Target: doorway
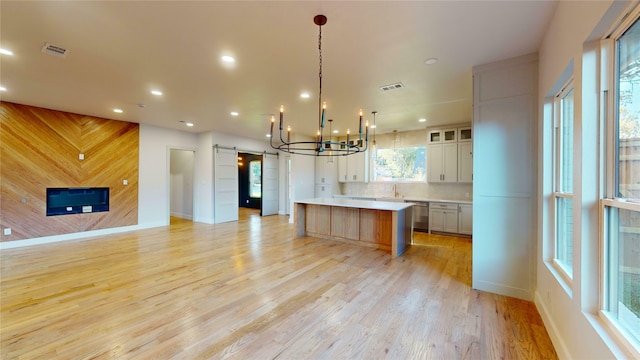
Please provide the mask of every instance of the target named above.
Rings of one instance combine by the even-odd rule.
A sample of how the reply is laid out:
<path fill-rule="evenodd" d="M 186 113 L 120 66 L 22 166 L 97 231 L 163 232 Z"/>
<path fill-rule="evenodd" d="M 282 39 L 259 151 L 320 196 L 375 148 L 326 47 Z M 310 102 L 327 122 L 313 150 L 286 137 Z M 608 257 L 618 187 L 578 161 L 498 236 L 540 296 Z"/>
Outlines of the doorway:
<path fill-rule="evenodd" d="M 262 203 L 262 155 L 258 155 L 249 153 L 244 153 L 240 152 L 238 155 L 238 185 L 239 207 L 244 208 L 261 209 Z"/>
<path fill-rule="evenodd" d="M 169 185 L 170 217 L 179 218 L 193 221 L 193 212 L 194 203 L 193 199 L 194 189 L 195 150 L 173 149 L 169 149 Z"/>

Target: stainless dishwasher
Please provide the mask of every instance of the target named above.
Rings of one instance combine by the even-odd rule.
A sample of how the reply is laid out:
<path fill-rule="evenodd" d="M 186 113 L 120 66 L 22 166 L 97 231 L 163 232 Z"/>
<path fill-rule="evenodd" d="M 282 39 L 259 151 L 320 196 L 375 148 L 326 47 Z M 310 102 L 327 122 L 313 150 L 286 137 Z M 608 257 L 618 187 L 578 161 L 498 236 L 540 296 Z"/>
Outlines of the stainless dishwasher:
<path fill-rule="evenodd" d="M 410 201 L 416 205 L 413 206 L 414 218 L 414 231 L 428 232 L 429 222 L 429 202 Z"/>

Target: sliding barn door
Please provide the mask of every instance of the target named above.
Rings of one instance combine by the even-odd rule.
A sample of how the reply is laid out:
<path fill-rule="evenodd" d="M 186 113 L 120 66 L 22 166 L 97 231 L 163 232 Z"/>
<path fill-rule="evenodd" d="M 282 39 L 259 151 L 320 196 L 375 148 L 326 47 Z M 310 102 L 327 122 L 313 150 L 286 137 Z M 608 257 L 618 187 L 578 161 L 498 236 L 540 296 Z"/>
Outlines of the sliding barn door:
<path fill-rule="evenodd" d="M 278 155 L 266 154 L 263 155 L 262 182 L 262 190 L 261 213 L 262 216 L 273 215 L 278 213 L 278 206 L 279 202 L 278 195 Z"/>
<path fill-rule="evenodd" d="M 214 223 L 220 223 L 238 220 L 238 203 L 239 199 L 238 188 L 238 168 L 237 151 L 234 149 L 228 149 L 216 147 L 214 149 Z"/>

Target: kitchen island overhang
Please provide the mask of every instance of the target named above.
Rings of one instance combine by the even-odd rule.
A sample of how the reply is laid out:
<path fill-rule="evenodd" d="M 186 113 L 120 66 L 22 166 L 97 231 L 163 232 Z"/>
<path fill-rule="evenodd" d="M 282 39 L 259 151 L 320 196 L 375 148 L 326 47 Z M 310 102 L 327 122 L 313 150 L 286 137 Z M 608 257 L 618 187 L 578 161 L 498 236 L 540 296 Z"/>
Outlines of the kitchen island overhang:
<path fill-rule="evenodd" d="M 294 201 L 294 211 L 295 233 L 296 237 L 310 236 L 338 240 L 377 248 L 391 252 L 392 257 L 400 256 L 411 245 L 413 238 L 413 203 L 356 200 L 337 198 L 314 198 L 313 199 Z"/>

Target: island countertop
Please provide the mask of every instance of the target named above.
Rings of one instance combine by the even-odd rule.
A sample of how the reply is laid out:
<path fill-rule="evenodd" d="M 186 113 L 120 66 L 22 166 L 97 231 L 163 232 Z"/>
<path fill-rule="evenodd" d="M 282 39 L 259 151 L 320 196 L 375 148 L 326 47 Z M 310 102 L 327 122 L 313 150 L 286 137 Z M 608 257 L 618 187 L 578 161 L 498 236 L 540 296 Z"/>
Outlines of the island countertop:
<path fill-rule="evenodd" d="M 413 203 L 378 201 L 349 199 L 345 198 L 312 198 L 314 199 L 296 200 L 295 202 L 304 204 L 317 205 L 336 206 L 352 208 L 356 208 L 391 211 L 399 211 L 410 207 L 414 205 Z"/>
<path fill-rule="evenodd" d="M 360 200 L 329 198 L 315 198 L 311 199 L 294 201 L 295 237 L 313 236 L 355 243 L 357 244 L 376 247 L 383 250 L 390 251 L 393 257 L 401 255 L 412 243 L 413 235 L 413 203 Z"/>

